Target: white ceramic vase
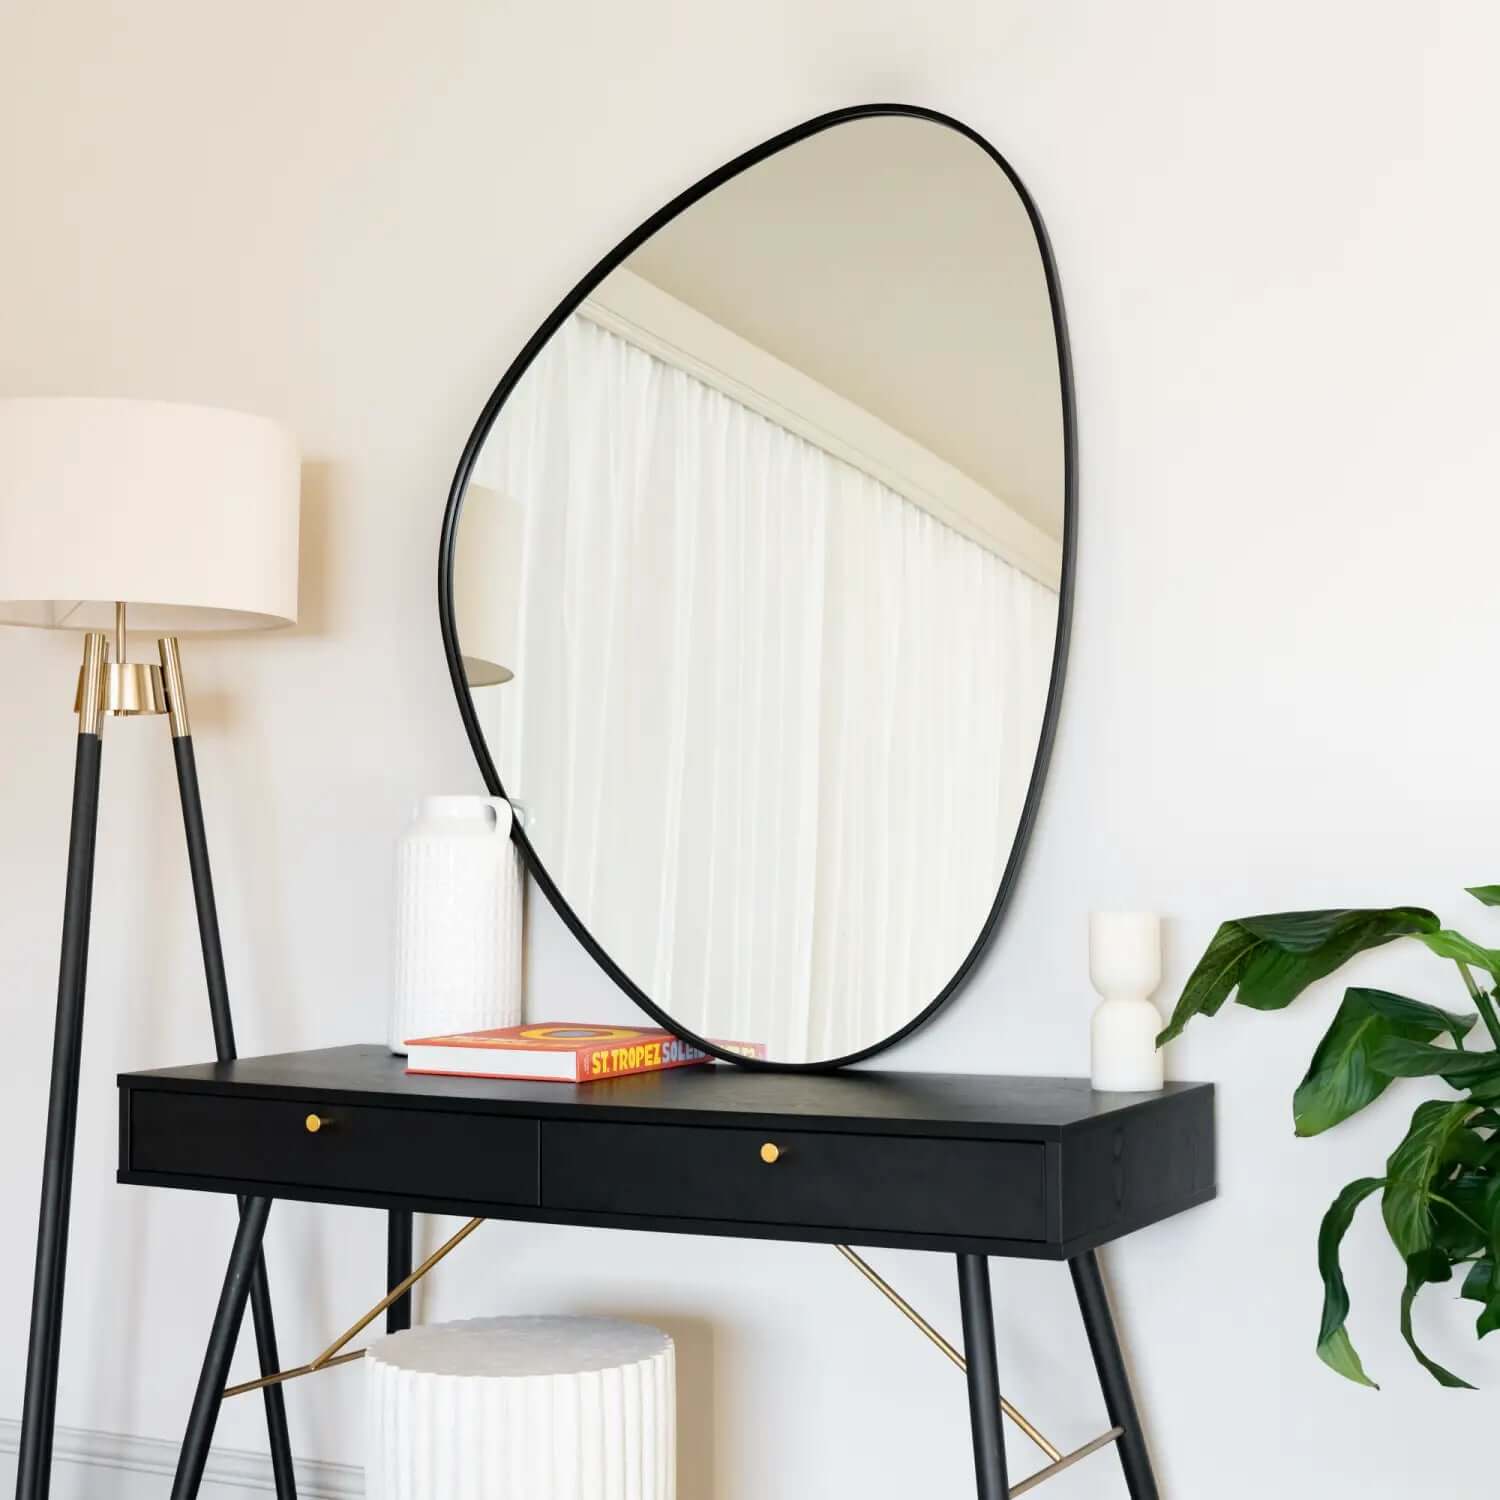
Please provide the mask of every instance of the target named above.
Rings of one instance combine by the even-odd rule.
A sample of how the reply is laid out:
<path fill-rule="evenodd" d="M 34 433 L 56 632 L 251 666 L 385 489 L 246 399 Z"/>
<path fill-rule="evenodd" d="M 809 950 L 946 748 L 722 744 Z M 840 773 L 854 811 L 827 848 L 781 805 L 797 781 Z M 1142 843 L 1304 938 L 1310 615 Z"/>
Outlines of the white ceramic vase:
<path fill-rule="evenodd" d="M 397 848 L 394 984 L 387 1042 L 392 1053 L 404 1054 L 409 1038 L 514 1025 L 521 1022 L 523 874 L 519 853 L 511 843 L 512 811 L 507 801 L 475 796 L 424 797 Z"/>
<path fill-rule="evenodd" d="M 1094 1089 L 1120 1092 L 1159 1091 L 1164 1085 L 1163 1057 L 1155 1042 L 1162 1028 L 1162 1016 L 1150 998 L 1161 981 L 1160 918 L 1153 913 L 1095 912 L 1089 918 L 1090 979 L 1103 1001 L 1094 1014 L 1091 1031 L 1091 1076 Z"/>

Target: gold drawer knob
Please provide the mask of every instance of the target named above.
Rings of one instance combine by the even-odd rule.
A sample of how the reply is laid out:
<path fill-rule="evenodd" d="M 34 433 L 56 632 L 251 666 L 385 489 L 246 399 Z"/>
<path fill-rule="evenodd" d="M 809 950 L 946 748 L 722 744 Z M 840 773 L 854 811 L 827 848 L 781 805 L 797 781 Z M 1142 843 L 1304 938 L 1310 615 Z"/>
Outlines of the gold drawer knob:
<path fill-rule="evenodd" d="M 762 1161 L 767 1164 L 775 1164 L 782 1156 L 782 1149 L 773 1142 L 766 1142 L 761 1146 L 759 1154 Z"/>
<path fill-rule="evenodd" d="M 315 1134 L 322 1130 L 327 1122 L 316 1113 L 309 1113 L 304 1120 L 305 1128 L 308 1133 Z"/>

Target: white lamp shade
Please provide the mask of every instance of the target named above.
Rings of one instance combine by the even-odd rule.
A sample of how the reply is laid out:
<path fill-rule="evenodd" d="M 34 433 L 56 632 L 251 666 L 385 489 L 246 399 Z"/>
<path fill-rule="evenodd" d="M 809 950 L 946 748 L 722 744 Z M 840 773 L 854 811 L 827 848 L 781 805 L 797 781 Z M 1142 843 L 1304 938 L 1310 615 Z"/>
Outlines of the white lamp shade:
<path fill-rule="evenodd" d="M 112 628 L 116 601 L 129 605 L 129 627 L 163 634 L 267 628 L 296 621 L 300 460 L 295 438 L 271 420 L 227 410 L 138 400 L 66 398 L 0 400 L 0 623 L 96 630 Z"/>
<path fill-rule="evenodd" d="M 466 676 L 471 687 L 492 686 L 512 679 L 517 660 L 524 512 L 518 501 L 487 486 L 470 484 L 465 492 L 454 553 L 453 576 L 454 618 Z"/>

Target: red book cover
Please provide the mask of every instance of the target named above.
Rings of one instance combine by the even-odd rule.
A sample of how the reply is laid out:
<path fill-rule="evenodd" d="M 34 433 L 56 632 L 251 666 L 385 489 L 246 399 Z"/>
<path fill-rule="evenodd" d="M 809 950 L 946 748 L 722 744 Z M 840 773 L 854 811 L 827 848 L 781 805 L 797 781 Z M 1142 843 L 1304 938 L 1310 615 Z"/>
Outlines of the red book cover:
<path fill-rule="evenodd" d="M 579 1083 L 699 1064 L 713 1060 L 708 1054 L 663 1030 L 583 1023 L 550 1022 L 413 1039 L 408 1042 L 408 1073 L 435 1074 Z M 762 1044 L 717 1043 L 727 1049 L 755 1058 L 765 1054 Z"/>

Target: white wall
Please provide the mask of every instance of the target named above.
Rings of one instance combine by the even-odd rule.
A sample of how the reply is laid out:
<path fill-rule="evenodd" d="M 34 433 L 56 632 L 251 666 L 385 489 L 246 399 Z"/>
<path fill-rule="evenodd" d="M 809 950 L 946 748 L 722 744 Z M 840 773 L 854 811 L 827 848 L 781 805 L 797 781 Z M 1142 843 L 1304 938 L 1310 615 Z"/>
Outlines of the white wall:
<path fill-rule="evenodd" d="M 1456 890 L 1495 876 L 1497 437 L 1493 351 L 1500 339 L 1493 170 L 1500 16 L 1482 0 L 966 4 L 887 0 L 729 7 L 698 4 L 207 4 L 12 3 L 0 18 L 0 391 L 139 394 L 240 405 L 290 420 L 308 451 L 303 625 L 278 638 L 191 647 L 202 770 L 244 1051 L 378 1037 L 386 979 L 390 841 L 414 793 L 477 785 L 440 662 L 433 565 L 441 498 L 472 417 L 502 366 L 575 275 L 667 195 L 732 152 L 820 108 L 886 95 L 939 105 L 973 122 L 1012 156 L 1049 218 L 1072 320 L 1082 438 L 1082 537 L 1074 659 L 1056 761 L 1027 873 L 999 943 L 960 1002 L 891 1061 L 901 1067 L 1080 1072 L 1085 1065 L 1084 913 L 1093 905 L 1137 903 L 1172 913 L 1170 987 L 1222 915 L 1333 902 L 1429 901 L 1482 927 Z M 1221 1080 L 1221 1200 L 1113 1250 L 1109 1264 L 1168 1496 L 1458 1495 L 1492 1472 L 1492 1445 L 1469 1398 L 1441 1393 L 1405 1360 L 1394 1331 L 1397 1269 L 1371 1218 L 1350 1241 L 1355 1330 L 1385 1395 L 1345 1387 L 1314 1361 L 1316 1219 L 1338 1185 L 1383 1160 L 1410 1098 L 1323 1141 L 1292 1142 L 1288 1098 L 1331 1007 L 1333 996 L 1279 1019 L 1237 1013 L 1194 1029 L 1173 1058 L 1177 1074 Z M 547 1306 L 658 1316 L 683 1340 L 686 1497 L 962 1494 L 971 1483 L 961 1384 L 827 1249 L 493 1225 L 440 1278 L 425 1312 Z M 150 1437 L 179 1431 L 231 1230 L 227 1202 L 114 1187 L 116 1069 L 201 1059 L 209 1048 L 165 729 L 150 723 L 109 725 L 61 1421 Z M 18 1413 L 71 761 L 73 641 L 0 633 L 0 950 L 7 1001 L 0 1274 L 10 1288 L 0 1360 L 0 1413 Z M 373 1295 L 384 1266 L 376 1215 L 288 1206 L 273 1215 L 269 1253 L 285 1352 L 302 1358 Z M 1065 1445 L 1092 1436 L 1103 1419 L 1060 1268 L 997 1265 L 1006 1388 Z M 298 1451 L 346 1462 L 358 1455 L 356 1373 L 302 1382 L 289 1394 Z M 1424 1315 L 1434 1352 L 1500 1387 L 1500 1364 L 1438 1291 Z M 606 990 L 554 921 L 539 921 L 538 969 L 589 1010 Z M 949 1265 L 882 1253 L 876 1260 L 950 1332 L 957 1320 Z M 1360 972 L 1454 1000 L 1448 976 L 1413 959 L 1380 954 Z M 1122 1494 L 1108 1456 L 1055 1483 L 1056 1500 Z M 258 1410 L 241 1404 L 221 1424 L 226 1445 L 259 1444 Z"/>

